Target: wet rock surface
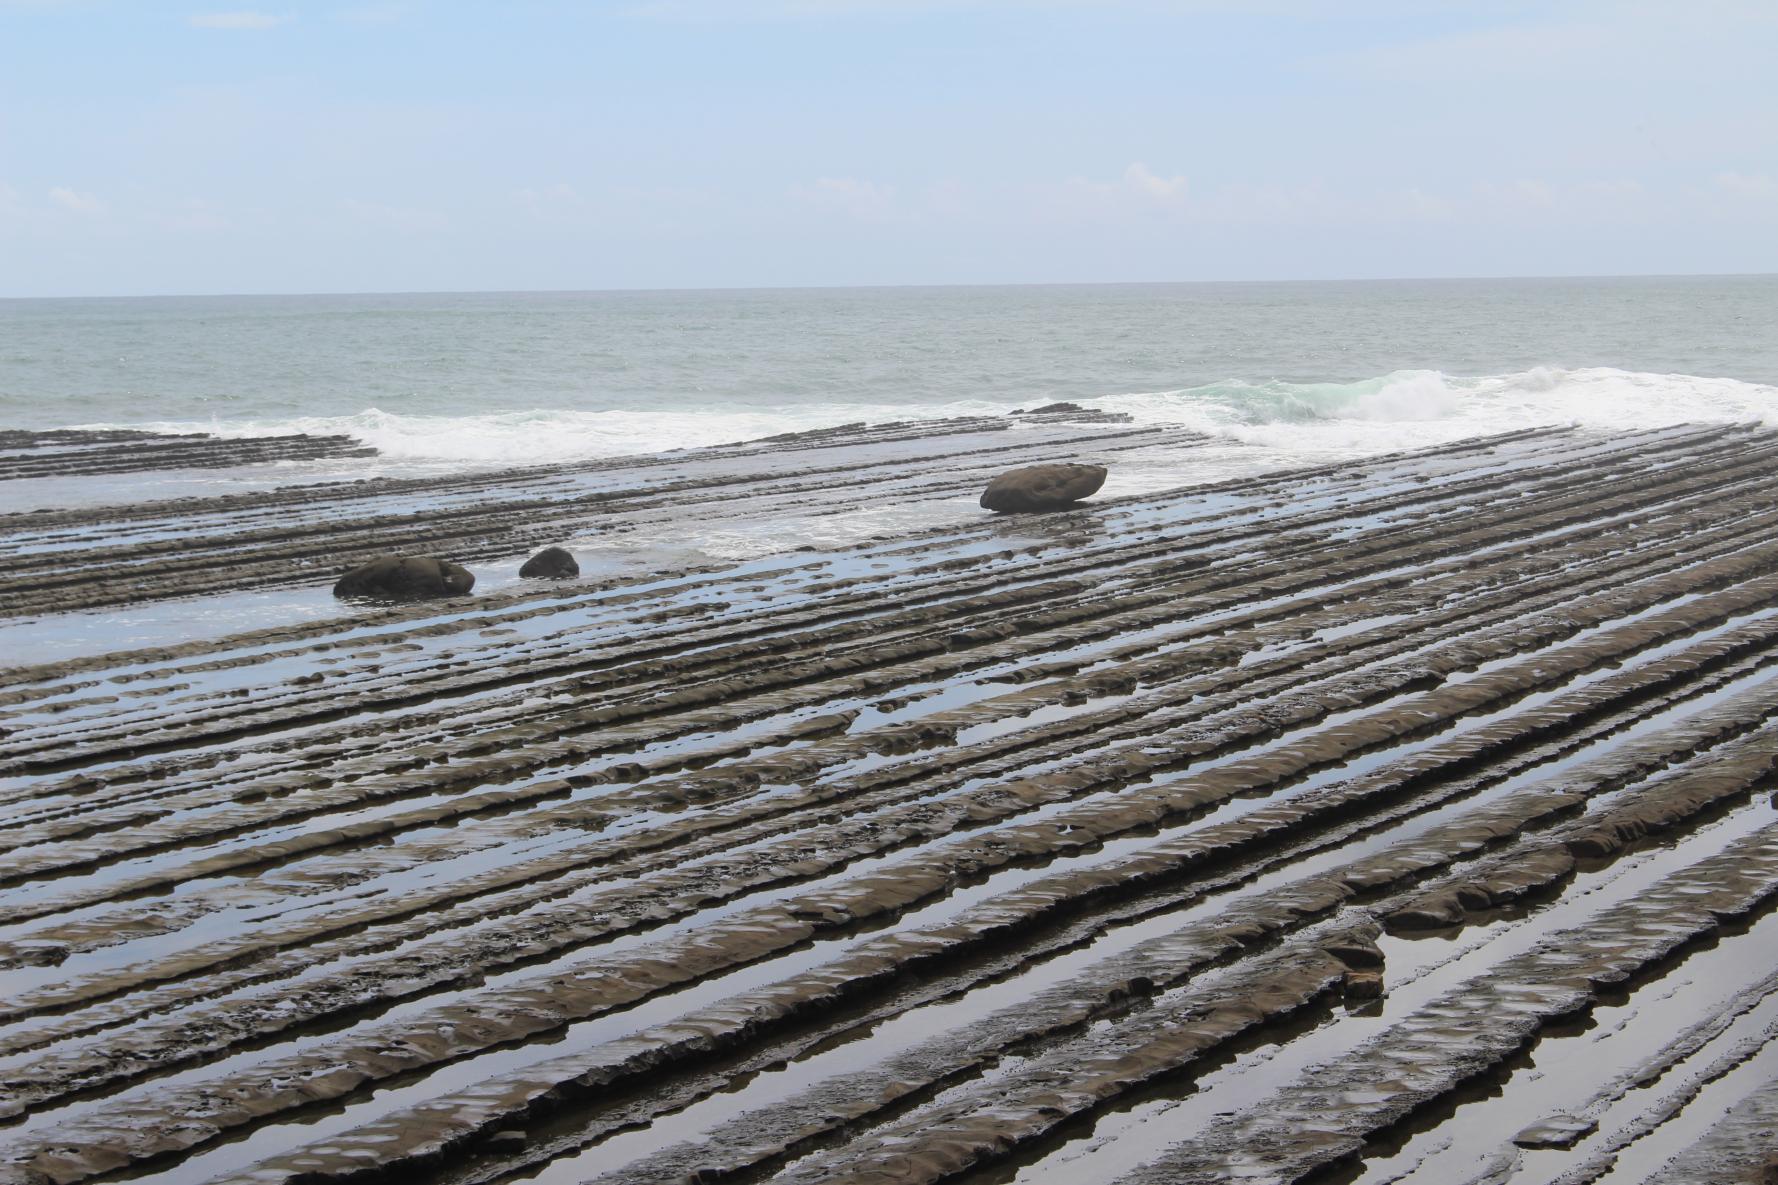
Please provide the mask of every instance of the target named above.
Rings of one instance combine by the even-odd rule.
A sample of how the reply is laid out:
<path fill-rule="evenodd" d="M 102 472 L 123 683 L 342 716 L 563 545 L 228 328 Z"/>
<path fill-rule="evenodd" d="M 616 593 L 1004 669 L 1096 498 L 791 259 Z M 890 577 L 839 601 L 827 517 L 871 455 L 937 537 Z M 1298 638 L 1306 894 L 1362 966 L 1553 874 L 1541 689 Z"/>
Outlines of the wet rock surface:
<path fill-rule="evenodd" d="M 28 503 L 28 480 L 8 491 L 20 493 L 20 513 L 0 512 L 0 618 L 313 584 L 318 572 L 335 572 L 387 554 L 441 554 L 467 566 L 590 535 L 672 539 L 689 525 L 772 524 L 781 535 L 795 523 L 911 501 L 974 497 L 985 481 L 1009 466 L 1084 447 L 1153 462 L 1204 440 L 1178 428 L 1128 426 L 1113 416 L 1029 421 L 1000 417 L 836 427 L 678 453 L 545 465 L 495 473 L 303 481 L 211 497 L 164 498 L 118 506 L 70 507 L 56 501 Z M 686 565 L 685 557 L 632 546 L 631 575 Z M 40 474 L 78 476 L 81 470 L 51 461 Z"/>
<path fill-rule="evenodd" d="M 1480 1181 L 1563 1180 L 1759 1181 L 1768 1170 L 1778 1076 L 1778 814 L 1778 433 L 1679 426 L 1612 438 L 1556 429 L 1095 503 L 1090 529 L 973 515 L 850 545 L 358 612 L 0 671 L 0 1182 L 167 1181 L 1037 1182 Z M 391 548 L 403 532 L 504 556 L 632 515 L 655 524 L 918 496 L 951 505 L 1009 462 L 1053 456 L 1063 440 L 1192 468 L 1198 438 L 1039 416 L 841 429 L 591 470 L 275 491 L 198 507 L 136 506 L 0 519 L 16 589 L 50 618 L 109 596 L 95 567 L 55 572 L 48 558 L 89 532 L 116 532 L 123 561 L 151 567 L 139 600 L 209 596 L 219 556 L 273 588 L 303 549 Z"/>
<path fill-rule="evenodd" d="M 292 435 L 222 439 L 203 433 L 172 435 L 129 430 L 66 430 L 40 431 L 0 430 L 0 482 L 45 476 L 92 475 L 175 469 L 213 469 L 286 462 L 373 456 L 377 451 L 346 436 Z"/>

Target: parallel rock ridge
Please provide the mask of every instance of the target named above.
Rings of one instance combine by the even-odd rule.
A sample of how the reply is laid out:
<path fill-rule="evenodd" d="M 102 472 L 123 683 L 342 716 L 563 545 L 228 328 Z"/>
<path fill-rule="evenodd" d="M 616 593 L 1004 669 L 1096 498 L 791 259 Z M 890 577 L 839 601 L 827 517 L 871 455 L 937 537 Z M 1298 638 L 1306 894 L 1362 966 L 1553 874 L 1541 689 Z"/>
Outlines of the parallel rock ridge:
<path fill-rule="evenodd" d="M 85 535 L 115 537 L 109 560 L 154 571 L 130 597 L 209 596 L 223 567 L 251 588 L 289 585 L 296 557 L 428 549 L 512 559 L 627 517 L 652 529 L 712 516 L 851 510 L 888 497 L 940 507 L 925 527 L 851 546 L 613 579 L 554 582 L 0 672 L 0 1182 L 329 1182 L 1289 1182 L 1737 1182 L 1767 1179 L 1778 1064 L 1778 433 L 1748 426 L 1677 427 L 1613 436 L 1544 429 L 1342 465 L 1106 498 L 1041 519 L 998 519 L 972 506 L 986 476 L 1050 454 L 1192 466 L 1209 443 L 1183 432 L 1047 416 L 824 431 L 753 447 L 491 477 L 281 489 L 213 504 L 89 509 L 0 521 L 10 583 L 36 614 L 106 601 L 104 582 L 48 559 Z"/>
<path fill-rule="evenodd" d="M 377 451 L 347 436 L 298 434 L 223 439 L 204 433 L 160 434 L 131 430 L 61 430 L 35 432 L 16 430 L 0 431 L 0 481 L 55 475 L 94 475 L 173 469 L 210 469 L 282 461 L 299 461 L 371 456 Z"/>
<path fill-rule="evenodd" d="M 292 484 L 209 497 L 176 498 L 124 506 L 70 507 L 53 497 L 41 506 L 21 494 L 7 504 L 31 508 L 0 515 L 0 618 L 106 607 L 181 597 L 310 585 L 386 554 L 444 556 L 468 568 L 596 532 L 643 541 L 675 538 L 689 521 L 708 527 L 732 521 L 782 521 L 808 516 L 831 518 L 910 498 L 975 498 L 992 475 L 1061 451 L 1100 459 L 1165 456 L 1201 438 L 1179 428 L 1128 426 L 1116 420 L 1037 416 L 846 426 L 802 432 L 736 445 L 433 478 L 375 477 L 350 481 L 304 479 L 296 466 Z M 74 463 L 47 456 L 32 477 L 87 472 Z M 226 459 L 244 442 L 187 442 L 190 458 L 218 448 Z"/>

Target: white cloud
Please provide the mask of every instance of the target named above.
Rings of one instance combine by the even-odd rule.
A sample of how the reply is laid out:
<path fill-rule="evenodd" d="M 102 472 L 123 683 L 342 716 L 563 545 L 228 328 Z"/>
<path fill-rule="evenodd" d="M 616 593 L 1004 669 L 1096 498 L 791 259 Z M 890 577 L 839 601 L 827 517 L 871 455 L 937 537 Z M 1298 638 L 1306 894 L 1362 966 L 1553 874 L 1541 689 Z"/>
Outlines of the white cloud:
<path fill-rule="evenodd" d="M 1765 28 L 1774 24 L 1777 11 L 1769 0 L 1715 0 L 1694 7 L 1651 0 L 1571 0 L 1567 4 L 1507 5 L 1472 10 L 1485 23 L 1451 32 L 1375 42 L 1360 48 L 1334 51 L 1320 59 L 1323 66 L 1346 78 L 1452 87 L 1493 79 L 1537 78 L 1563 86 L 1606 81 L 1616 90 L 1626 86 L 1640 70 L 1649 69 L 1666 79 L 1679 79 L 1694 71 L 1735 70 L 1730 58 L 1737 53 L 1750 53 L 1763 66 Z"/>
<path fill-rule="evenodd" d="M 1165 176 L 1155 173 L 1145 162 L 1132 162 L 1114 181 L 1098 181 L 1075 176 L 1060 184 L 1036 187 L 1038 212 L 1070 218 L 1085 216 L 1090 218 L 1115 217 L 1137 210 L 1153 213 L 1188 212 L 1193 206 L 1188 179 L 1182 175 Z"/>
<path fill-rule="evenodd" d="M 238 10 L 190 15 L 187 23 L 195 28 L 222 30 L 249 31 L 267 30 L 289 22 L 295 18 L 289 14 L 281 15 L 252 10 Z"/>
<path fill-rule="evenodd" d="M 881 221 L 895 215 L 895 194 L 893 188 L 870 181 L 853 178 L 838 178 L 822 177 L 809 186 L 798 186 L 791 191 L 793 196 L 817 208 L 843 213 L 857 219 L 868 221 Z"/>
<path fill-rule="evenodd" d="M 580 210 L 585 206 L 584 200 L 575 188 L 565 183 L 557 183 L 545 186 L 522 188 L 514 192 L 514 200 L 528 215 L 540 218 L 558 216 Z"/>
<path fill-rule="evenodd" d="M 333 15 L 334 19 L 346 23 L 366 25 L 385 25 L 400 22 L 411 10 L 411 5 L 404 3 L 381 3 L 347 8 L 336 11 Z"/>
<path fill-rule="evenodd" d="M 1778 205 L 1778 179 L 1768 175 L 1746 174 L 1736 171 L 1727 171 L 1718 174 L 1712 181 L 1719 190 L 1732 196 L 1772 202 Z"/>
<path fill-rule="evenodd" d="M 1504 183 L 1483 182 L 1477 188 L 1484 201 L 1509 210 L 1542 211 L 1552 209 L 1557 203 L 1557 194 L 1548 182 L 1536 179 L 1522 178 Z"/>
<path fill-rule="evenodd" d="M 1474 183 L 1468 195 L 1456 198 L 1466 220 L 1475 225 L 1504 222 L 1523 225 L 1570 226 L 1596 225 L 1607 221 L 1620 224 L 1635 224 L 1648 221 L 1656 214 L 1648 189 L 1634 179 L 1592 179 L 1558 182 L 1530 177 L 1501 182 L 1485 181 Z"/>
<path fill-rule="evenodd" d="M 975 188 L 955 179 L 944 179 L 928 185 L 921 194 L 922 207 L 931 214 L 943 218 L 955 218 L 973 216 L 978 210 L 978 195 Z"/>
<path fill-rule="evenodd" d="M 1158 219 L 1180 224 L 1231 226 L 1364 226 L 1447 225 L 1464 221 L 1474 225 L 1571 226 L 1607 221 L 1622 225 L 1649 222 L 1658 211 L 1653 194 L 1635 179 L 1595 179 L 1560 181 L 1529 177 L 1476 183 L 1443 191 L 1421 187 L 1339 187 L 1315 178 L 1292 181 L 1232 181 L 1194 187 L 1182 176 L 1162 176 L 1138 161 L 1110 181 L 1081 178 L 1027 187 L 1001 204 L 1008 213 L 1022 213 L 1038 223 L 1118 225 Z M 1726 173 L 1715 180 L 1721 194 L 1736 197 L 1778 193 L 1778 181 Z"/>
<path fill-rule="evenodd" d="M 1184 175 L 1165 178 L 1156 175 L 1143 162 L 1135 162 L 1127 167 L 1123 176 L 1123 184 L 1130 191 L 1162 204 L 1174 204 L 1184 200 L 1188 194 L 1188 184 Z"/>
<path fill-rule="evenodd" d="M 1377 196 L 1377 212 L 1380 219 L 1393 222 L 1438 223 L 1451 221 L 1457 213 L 1457 205 L 1446 196 L 1428 192 L 1417 185 L 1405 189 L 1381 191 Z"/>
<path fill-rule="evenodd" d="M 233 223 L 216 204 L 202 199 L 187 199 L 154 214 L 155 223 L 168 231 L 208 233 L 233 229 Z"/>
<path fill-rule="evenodd" d="M 1742 222 L 1761 226 L 1778 225 L 1778 176 L 1760 173 L 1751 174 L 1733 170 L 1717 173 L 1706 186 L 1697 187 L 1694 192 L 1709 218 L 1719 223 Z"/>
<path fill-rule="evenodd" d="M 106 209 L 105 203 L 93 194 L 79 191 L 66 187 L 59 186 L 48 189 L 48 196 L 51 202 L 62 209 L 79 214 L 92 215 L 103 213 Z"/>
<path fill-rule="evenodd" d="M 676 235 L 698 233 L 732 213 L 732 202 L 722 201 L 718 191 L 704 186 L 644 186 L 584 180 L 578 184 L 562 181 L 525 186 L 510 191 L 510 203 L 521 223 L 577 236 L 606 236 L 618 229 L 626 236 L 662 233 Z"/>
<path fill-rule="evenodd" d="M 347 198 L 340 203 L 341 209 L 358 221 L 383 229 L 405 234 L 441 232 L 449 227 L 449 220 L 443 212 L 424 208 L 402 207 Z"/>
<path fill-rule="evenodd" d="M 1423 10 L 1427 0 L 633 0 L 622 11 L 636 18 L 678 21 L 721 21 L 740 22 L 883 16 L 894 18 L 922 14 L 967 11 L 1040 12 L 1073 9 L 1116 9 L 1136 12 L 1189 13 L 1227 12 L 1299 18 L 1330 15 L 1356 19 L 1413 14 Z M 1489 0 L 1443 0 L 1446 9 L 1489 11 Z"/>

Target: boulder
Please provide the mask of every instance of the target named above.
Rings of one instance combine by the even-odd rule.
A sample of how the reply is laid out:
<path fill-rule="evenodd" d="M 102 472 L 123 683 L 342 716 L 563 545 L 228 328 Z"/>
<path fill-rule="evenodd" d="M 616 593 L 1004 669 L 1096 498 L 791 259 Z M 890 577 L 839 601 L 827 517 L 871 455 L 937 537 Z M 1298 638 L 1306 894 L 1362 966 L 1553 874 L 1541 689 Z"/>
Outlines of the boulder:
<path fill-rule="evenodd" d="M 1597 1121 L 1583 1116 L 1557 1114 L 1546 1118 L 1519 1131 L 1513 1138 L 1512 1142 L 1520 1147 L 1536 1149 L 1547 1148 L 1567 1149 L 1572 1147 L 1583 1138 L 1597 1129 Z"/>
<path fill-rule="evenodd" d="M 394 600 L 403 600 L 450 596 L 468 593 L 476 582 L 474 574 L 454 563 L 437 557 L 382 555 L 348 572 L 334 585 L 333 592 L 336 597 L 365 597 Z"/>
<path fill-rule="evenodd" d="M 1381 999 L 1385 993 L 1385 984 L 1381 972 L 1373 970 L 1351 970 L 1346 973 L 1343 983 L 1343 993 L 1346 1000 L 1352 1002 L 1363 1002 Z"/>
<path fill-rule="evenodd" d="M 578 576 L 580 571 L 577 560 L 566 550 L 556 545 L 544 549 L 526 561 L 519 571 L 520 577 L 554 579 Z"/>
<path fill-rule="evenodd" d="M 1099 490 L 1108 474 L 1103 466 L 1073 463 L 1054 463 L 1015 469 L 999 475 L 991 481 L 981 496 L 980 504 L 983 508 L 1002 513 L 1036 512 L 1063 509 Z"/>
<path fill-rule="evenodd" d="M 1048 404 L 1030 409 L 1012 411 L 1011 415 L 1043 415 L 1050 414 L 1083 413 L 1087 410 L 1077 403 L 1065 401 Z"/>

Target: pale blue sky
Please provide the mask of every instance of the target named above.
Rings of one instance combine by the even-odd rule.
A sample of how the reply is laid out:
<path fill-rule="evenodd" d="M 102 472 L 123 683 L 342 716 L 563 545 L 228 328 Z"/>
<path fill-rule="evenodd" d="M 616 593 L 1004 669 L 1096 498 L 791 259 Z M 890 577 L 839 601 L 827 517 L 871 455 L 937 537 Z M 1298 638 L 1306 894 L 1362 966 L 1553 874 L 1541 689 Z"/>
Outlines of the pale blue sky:
<path fill-rule="evenodd" d="M 167 4 L 157 0 L 0 0 L 0 295 L 670 287 L 1778 271 L 1778 0 L 1542 3 L 1417 0 L 612 0 L 608 2 Z"/>

